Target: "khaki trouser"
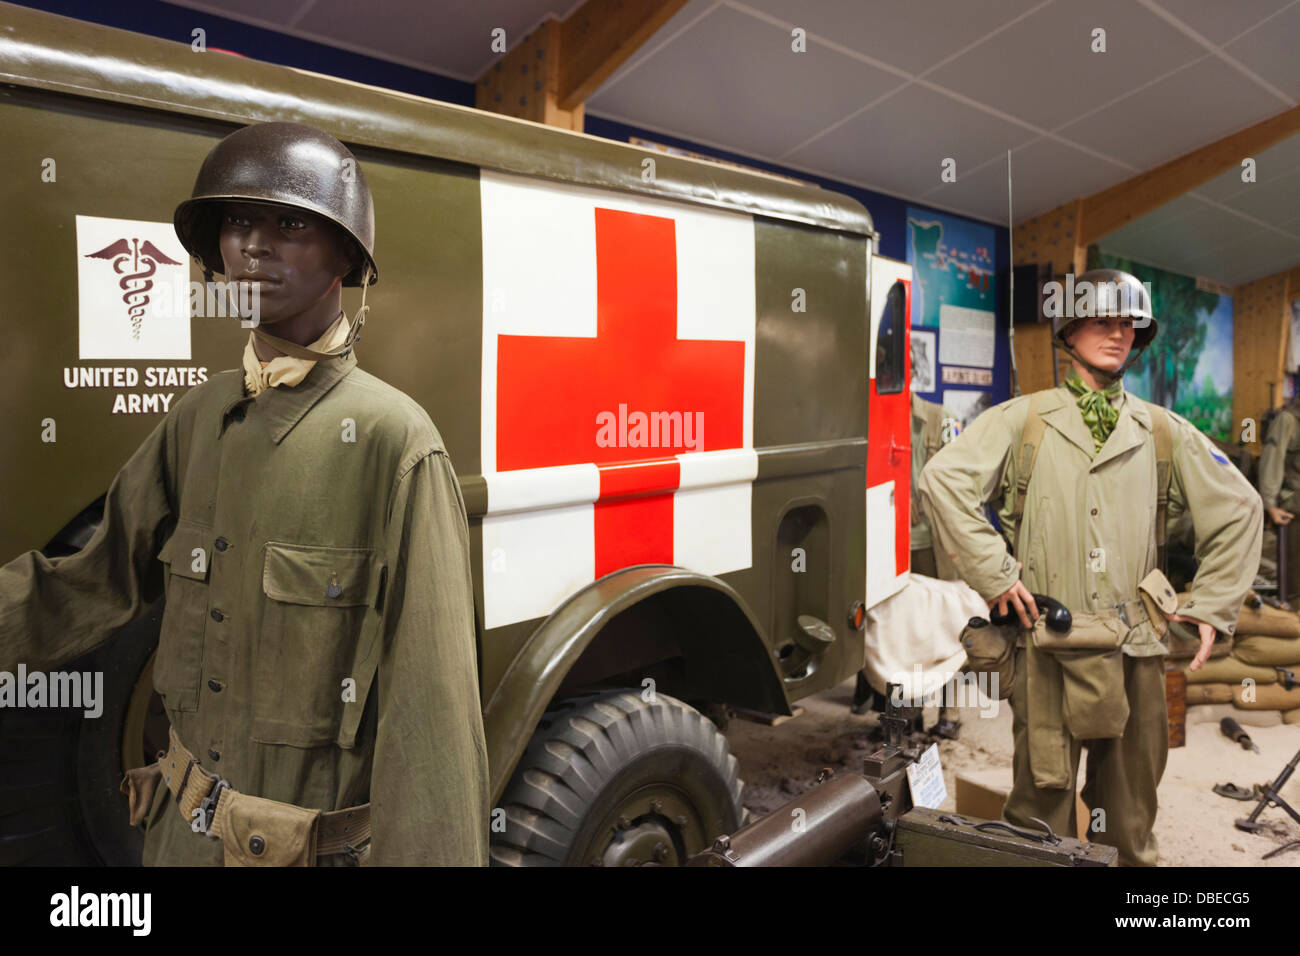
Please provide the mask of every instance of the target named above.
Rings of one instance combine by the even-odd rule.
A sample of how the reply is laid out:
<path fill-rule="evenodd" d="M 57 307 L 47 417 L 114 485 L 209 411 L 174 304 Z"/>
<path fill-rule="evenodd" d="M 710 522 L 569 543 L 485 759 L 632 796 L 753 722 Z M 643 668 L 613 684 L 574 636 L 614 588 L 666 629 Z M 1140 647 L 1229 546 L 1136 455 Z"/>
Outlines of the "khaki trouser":
<path fill-rule="evenodd" d="M 937 578 L 938 574 L 936 564 L 934 550 L 929 547 L 911 550 L 911 573 Z"/>
<path fill-rule="evenodd" d="M 1091 813 L 1088 840 L 1118 848 L 1120 866 L 1155 866 L 1158 858 L 1156 838 L 1152 832 L 1157 811 L 1157 790 L 1167 762 L 1168 736 L 1163 656 L 1137 658 L 1124 656 L 1124 683 L 1131 712 L 1122 738 L 1089 741 L 1083 801 L 1090 811 L 1104 810 L 1104 814 Z M 1013 712 L 1014 758 L 1014 783 L 1002 815 L 1013 825 L 1037 829 L 1033 816 L 1046 821 L 1059 836 L 1077 833 L 1074 788 L 1055 790 L 1035 788 L 1030 767 L 1026 710 L 1026 669 L 1023 648 L 1017 650 L 1016 675 L 1010 700 Z M 1071 738 L 1069 777 L 1076 780 L 1082 741 Z"/>
<path fill-rule="evenodd" d="M 1300 521 L 1293 521 L 1287 528 L 1287 549 L 1288 581 L 1278 596 L 1294 604 L 1300 597 Z M 1277 526 L 1266 520 L 1264 530 L 1258 575 L 1271 583 L 1277 579 Z"/>

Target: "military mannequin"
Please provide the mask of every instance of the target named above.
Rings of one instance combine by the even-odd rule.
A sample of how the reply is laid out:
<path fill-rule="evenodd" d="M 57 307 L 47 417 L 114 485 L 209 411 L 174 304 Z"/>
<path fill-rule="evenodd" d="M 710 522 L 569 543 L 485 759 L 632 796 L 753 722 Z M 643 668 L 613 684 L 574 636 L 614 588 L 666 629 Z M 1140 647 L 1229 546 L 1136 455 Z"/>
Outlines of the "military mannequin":
<path fill-rule="evenodd" d="M 910 533 L 911 569 L 913 573 L 948 580 L 956 579 L 957 573 L 949 558 L 934 549 L 929 524 L 917 490 L 924 465 L 956 434 L 956 419 L 949 409 L 937 403 L 926 401 L 913 392 L 911 396 L 911 474 Z M 961 725 L 960 708 L 943 702 L 955 699 L 955 680 L 942 690 L 938 722 L 928 731 L 933 735 L 947 739 L 958 739 Z"/>
<path fill-rule="evenodd" d="M 913 392 L 911 396 L 911 477 L 913 492 L 911 497 L 910 526 L 911 568 L 913 573 L 944 579 L 953 579 L 956 573 L 949 560 L 935 552 L 928 521 L 916 490 L 923 467 L 946 442 L 955 436 L 955 418 L 947 407 L 923 399 Z"/>
<path fill-rule="evenodd" d="M 1300 489 L 1300 402 L 1294 401 L 1277 411 L 1270 422 L 1259 464 L 1258 486 L 1268 520 L 1260 560 L 1260 575 L 1270 581 L 1277 576 L 1277 527 L 1290 525 L 1300 504 L 1297 494 Z M 1279 582 L 1278 597 L 1292 603 L 1300 594 L 1300 530 L 1287 528 L 1287 564 L 1289 582 Z"/>
<path fill-rule="evenodd" d="M 0 667 L 56 668 L 101 644 L 164 591 L 167 601 L 152 675 L 171 724 L 171 744 L 156 764 L 127 773 L 131 823 L 145 825 L 144 863 L 174 865 L 486 864 L 489 785 L 476 665 L 475 626 L 466 517 L 458 483 L 437 429 L 414 400 L 358 368 L 353 345 L 365 317 L 365 288 L 377 280 L 372 195 L 354 156 L 329 134 L 295 123 L 265 123 L 239 129 L 216 144 L 201 167 L 192 195 L 174 213 L 177 235 L 205 272 L 258 285 L 260 308 L 239 369 L 219 373 L 184 395 L 118 473 L 107 494 L 102 522 L 82 552 L 53 560 L 31 551 L 0 569 Z M 342 285 L 362 286 L 362 307 L 350 323 L 341 306 Z"/>
<path fill-rule="evenodd" d="M 1078 278 L 1076 289 L 1096 289 L 1094 303 L 1054 321 L 1054 344 L 1071 357 L 1073 369 L 1063 386 L 1005 402 L 985 412 L 925 467 L 920 486 L 937 544 L 953 554 L 960 574 L 999 613 L 1014 612 L 1022 626 L 1013 658 L 1014 783 L 1003 813 L 1012 824 L 1041 830 L 1040 819 L 1058 833 L 1075 833 L 1075 786 L 1082 744 L 1089 750 L 1083 801 L 1090 808 L 1089 840 L 1118 847 L 1121 865 L 1156 865 L 1156 792 L 1168 755 L 1162 635 L 1173 620 L 1194 624 L 1202 642 L 1190 669 L 1202 668 L 1218 631 L 1231 634 L 1252 579 L 1261 537 L 1262 507 L 1248 481 L 1195 428 L 1177 415 L 1125 393 L 1121 378 L 1158 332 L 1148 293 L 1133 276 L 1114 270 L 1093 270 Z M 1188 511 L 1195 526 L 1199 568 L 1182 605 L 1156 570 L 1162 538 L 1155 528 L 1162 514 L 1170 522 Z M 1032 593 L 1054 598 L 1073 612 L 1073 625 L 1064 638 L 1046 630 Z M 985 502 L 995 503 L 1006 542 L 980 514 Z"/>
<path fill-rule="evenodd" d="M 956 579 L 956 572 L 947 556 L 937 556 L 932 546 L 930 529 L 916 490 L 923 466 L 957 431 L 955 418 L 947 408 L 920 398 L 914 391 L 910 399 L 911 417 L 910 431 L 911 451 L 910 549 L 911 573 L 948 580 Z M 958 739 L 960 726 L 960 712 L 957 707 L 943 704 L 942 699 L 954 700 L 955 678 L 941 695 L 939 722 L 928 730 L 931 734 L 949 739 Z M 884 709 L 883 695 L 874 692 L 865 671 L 858 674 L 851 710 L 858 715 L 866 714 L 874 701 L 877 708 Z M 923 715 L 919 712 L 914 718 L 914 730 L 919 733 L 923 728 Z"/>

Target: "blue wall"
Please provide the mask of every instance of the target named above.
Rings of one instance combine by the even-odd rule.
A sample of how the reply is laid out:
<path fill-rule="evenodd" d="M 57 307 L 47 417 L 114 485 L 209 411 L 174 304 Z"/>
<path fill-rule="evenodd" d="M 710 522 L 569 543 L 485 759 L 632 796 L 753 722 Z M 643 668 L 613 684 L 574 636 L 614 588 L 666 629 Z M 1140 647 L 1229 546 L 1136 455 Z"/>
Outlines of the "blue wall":
<path fill-rule="evenodd" d="M 20 5 L 188 44 L 194 27 L 205 29 L 207 47 L 225 49 L 254 58 L 467 106 L 474 106 L 474 84 L 267 30 L 244 23 L 153 0 L 16 0 Z M 798 178 L 853 197 L 867 208 L 880 235 L 881 254 L 905 262 L 907 201 L 829 179 L 594 116 L 586 116 L 586 133 L 625 142 L 636 136 L 748 166 Z M 1010 397 L 1010 370 L 1007 297 L 1008 229 L 997 224 L 995 262 L 999 292 L 993 394 L 994 404 Z"/>

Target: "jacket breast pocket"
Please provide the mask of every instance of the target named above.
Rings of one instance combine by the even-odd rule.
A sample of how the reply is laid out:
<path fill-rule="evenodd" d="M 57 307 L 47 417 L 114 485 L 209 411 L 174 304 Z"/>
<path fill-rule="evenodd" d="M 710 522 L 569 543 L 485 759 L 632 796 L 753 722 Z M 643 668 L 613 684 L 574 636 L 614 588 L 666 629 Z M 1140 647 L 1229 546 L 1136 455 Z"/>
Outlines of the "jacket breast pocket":
<path fill-rule="evenodd" d="M 211 528 L 187 519 L 180 519 L 172 535 L 160 550 L 159 557 L 166 567 L 165 607 L 158 650 L 154 666 L 154 685 L 168 706 L 180 711 L 191 712 L 197 710 L 209 597 L 208 579 L 210 558 Z"/>
<path fill-rule="evenodd" d="M 340 728 L 347 708 L 363 705 L 361 689 L 369 684 L 360 671 L 372 649 L 362 647 L 361 637 L 375 609 L 380 567 L 374 549 L 338 548 L 267 542 L 262 582 L 265 599 L 254 678 L 253 738 L 260 742 L 308 747 L 341 742 Z"/>

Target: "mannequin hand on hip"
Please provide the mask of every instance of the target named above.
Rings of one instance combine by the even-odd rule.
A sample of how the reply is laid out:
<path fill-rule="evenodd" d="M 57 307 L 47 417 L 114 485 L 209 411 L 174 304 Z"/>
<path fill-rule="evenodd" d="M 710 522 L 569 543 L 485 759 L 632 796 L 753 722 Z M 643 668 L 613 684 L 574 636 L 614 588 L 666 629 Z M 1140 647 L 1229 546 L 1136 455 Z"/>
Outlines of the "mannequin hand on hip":
<path fill-rule="evenodd" d="M 1167 619 L 1172 622 L 1194 623 L 1198 626 L 1200 641 L 1200 647 L 1198 652 L 1188 668 L 1189 671 L 1197 671 L 1201 669 L 1209 658 L 1216 635 L 1215 629 L 1212 625 L 1178 614 L 1166 614 Z"/>

